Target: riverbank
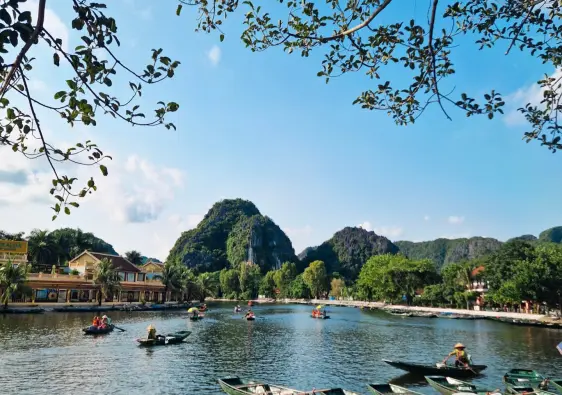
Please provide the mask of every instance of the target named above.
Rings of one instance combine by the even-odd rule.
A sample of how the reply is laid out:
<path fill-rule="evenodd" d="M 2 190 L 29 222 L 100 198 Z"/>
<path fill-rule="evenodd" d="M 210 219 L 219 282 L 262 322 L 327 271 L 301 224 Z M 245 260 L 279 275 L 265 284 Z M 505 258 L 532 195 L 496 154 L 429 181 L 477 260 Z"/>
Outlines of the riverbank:
<path fill-rule="evenodd" d="M 423 307 L 386 304 L 382 302 L 349 301 L 337 300 L 311 299 L 312 300 L 300 299 L 256 299 L 251 302 L 255 304 L 268 304 L 273 303 L 296 304 L 317 305 L 350 307 L 374 310 L 380 310 L 385 311 L 391 314 L 409 317 L 443 318 L 456 319 L 488 319 L 521 326 L 531 326 L 546 327 L 562 329 L 562 320 L 543 315 L 500 311 L 485 311 L 463 309 Z M 207 299 L 208 301 L 223 302 L 235 302 L 237 301 L 222 299 Z"/>
<path fill-rule="evenodd" d="M 74 303 L 70 304 L 50 303 L 33 304 L 19 303 L 10 304 L 7 309 L 0 308 L 0 314 L 39 314 L 47 312 L 95 312 L 126 311 L 148 311 L 177 310 L 191 307 L 193 303 L 181 303 L 173 302 L 161 304 L 143 304 L 136 302 L 131 303 L 104 303 L 100 306 L 96 303 Z"/>

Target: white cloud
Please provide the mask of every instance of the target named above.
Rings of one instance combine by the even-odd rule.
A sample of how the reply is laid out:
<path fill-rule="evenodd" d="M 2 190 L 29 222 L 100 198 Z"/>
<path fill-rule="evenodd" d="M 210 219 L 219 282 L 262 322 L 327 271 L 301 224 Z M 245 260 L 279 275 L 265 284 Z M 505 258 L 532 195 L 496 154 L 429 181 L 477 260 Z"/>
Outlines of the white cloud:
<path fill-rule="evenodd" d="M 372 231 L 374 229 L 369 221 L 365 221 L 357 226 L 357 227 L 362 228 L 368 231 Z"/>
<path fill-rule="evenodd" d="M 374 227 L 374 231 L 376 234 L 384 236 L 390 239 L 394 239 L 402 235 L 403 233 L 403 228 L 396 226 L 391 226 L 389 227 L 383 226 L 379 227 Z"/>
<path fill-rule="evenodd" d="M 44 27 L 53 37 L 62 39 L 62 48 L 66 51 L 68 50 L 69 38 L 69 31 L 66 25 L 56 13 L 51 8 L 46 8 L 45 12 Z M 33 22 L 37 20 L 38 4 L 39 4 L 37 0 L 32 0 L 24 3 L 20 3 L 19 7 L 21 11 L 29 11 L 32 15 Z"/>
<path fill-rule="evenodd" d="M 213 66 L 217 66 L 219 63 L 221 59 L 221 49 L 216 45 L 215 45 L 207 52 L 207 56 L 209 60 Z"/>
<path fill-rule="evenodd" d="M 178 214 L 173 214 L 169 216 L 168 220 L 172 225 L 176 227 L 177 230 L 181 232 L 195 228 L 201 221 L 205 216 L 202 214 L 191 214 L 184 217 Z"/>
<path fill-rule="evenodd" d="M 390 238 L 395 238 L 401 236 L 403 233 L 403 228 L 396 226 L 378 226 L 374 227 L 369 221 L 365 221 L 357 226 L 358 227 L 364 229 L 368 231 L 374 231 L 377 235 L 381 235 Z"/>
<path fill-rule="evenodd" d="M 183 174 L 179 169 L 157 166 L 150 162 L 137 156 L 133 155 L 129 157 L 123 166 L 118 163 L 111 163 L 107 165 L 110 173 L 108 177 L 98 178 L 99 190 L 94 196 L 94 200 L 104 208 L 110 212 L 115 220 L 125 223 L 133 223 L 150 222 L 156 220 L 164 210 L 167 204 L 173 200 L 177 189 L 183 187 Z"/>
<path fill-rule="evenodd" d="M 464 222 L 465 218 L 464 216 L 449 216 L 448 218 L 448 222 L 451 224 L 461 224 Z"/>
<path fill-rule="evenodd" d="M 423 219 L 425 220 L 423 221 L 429 221 L 430 220 L 430 216 L 429 215 L 425 215 Z"/>
<path fill-rule="evenodd" d="M 505 123 L 510 126 L 515 126 L 528 123 L 527 122 L 522 114 L 516 109 L 523 107 L 528 103 L 539 106 L 544 97 L 544 93 L 545 89 L 540 87 L 539 83 L 534 83 L 530 85 L 519 89 L 505 98 L 509 109 L 503 118 Z M 562 77 L 562 69 L 558 69 L 549 77 L 557 79 Z"/>

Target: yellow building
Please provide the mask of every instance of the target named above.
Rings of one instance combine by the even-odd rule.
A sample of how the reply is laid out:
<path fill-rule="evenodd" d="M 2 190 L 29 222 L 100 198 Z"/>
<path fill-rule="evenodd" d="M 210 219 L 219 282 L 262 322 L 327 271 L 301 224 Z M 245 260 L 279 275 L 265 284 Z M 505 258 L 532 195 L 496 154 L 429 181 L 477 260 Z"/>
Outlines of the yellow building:
<path fill-rule="evenodd" d="M 154 261 L 150 259 L 144 264 L 140 267 L 143 272 L 145 272 L 148 279 L 157 279 L 162 277 L 163 270 L 164 266 L 164 263 Z"/>
<path fill-rule="evenodd" d="M 147 274 L 123 257 L 116 255 L 84 251 L 68 263 L 72 274 L 29 273 L 28 284 L 33 289 L 32 302 L 95 302 L 97 292 L 99 288 L 93 281 L 93 277 L 96 265 L 104 258 L 109 259 L 120 278 L 120 291 L 105 300 L 107 302 L 138 302 L 142 301 L 151 302 L 159 302 L 163 300 L 165 287 L 160 280 L 147 279 Z M 174 299 L 168 294 L 167 300 Z"/>

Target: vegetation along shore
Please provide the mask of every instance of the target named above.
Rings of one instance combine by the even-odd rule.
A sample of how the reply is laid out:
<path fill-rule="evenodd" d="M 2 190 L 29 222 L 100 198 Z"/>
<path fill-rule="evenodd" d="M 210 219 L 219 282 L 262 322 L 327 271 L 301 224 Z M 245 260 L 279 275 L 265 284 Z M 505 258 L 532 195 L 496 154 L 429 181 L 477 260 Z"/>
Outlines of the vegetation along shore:
<path fill-rule="evenodd" d="M 59 283 L 67 276 L 74 276 L 91 285 L 90 302 L 125 302 L 146 306 L 216 298 L 231 300 L 273 299 L 295 301 L 300 300 L 361 306 L 365 302 L 378 302 L 370 306 L 388 305 L 390 309 L 410 309 L 428 312 L 423 308 L 438 308 L 437 312 L 446 312 L 450 309 L 466 309 L 471 316 L 502 316 L 513 319 L 556 316 L 561 308 L 562 294 L 562 227 L 547 229 L 538 236 L 524 235 L 502 242 L 493 238 L 441 239 L 425 242 L 393 241 L 359 227 L 347 227 L 335 233 L 332 238 L 317 246 L 307 248 L 297 256 L 288 237 L 272 219 L 262 214 L 252 202 L 240 199 L 217 201 L 196 228 L 181 233 L 164 263 L 131 250 L 120 257 L 110 243 L 77 229 L 60 229 L 52 232 L 36 230 L 29 235 L 1 233 L 0 239 L 28 241 L 29 248 L 27 269 L 20 271 L 9 269 L 7 260 L 0 272 L 0 286 L 5 307 L 10 303 L 27 300 L 30 291 L 26 285 L 31 283 L 37 288 L 38 279 L 47 276 L 49 268 Z M 96 268 L 105 259 L 108 263 L 104 273 L 93 271 L 91 276 L 72 270 L 82 261 L 75 256 L 82 251 L 99 258 Z M 121 260 L 127 261 L 137 271 L 130 279 Z M 71 296 L 58 295 L 56 302 L 72 303 Z M 42 289 L 33 289 L 33 301 L 41 306 L 36 297 Z M 146 269 L 148 263 L 160 268 L 158 273 Z"/>

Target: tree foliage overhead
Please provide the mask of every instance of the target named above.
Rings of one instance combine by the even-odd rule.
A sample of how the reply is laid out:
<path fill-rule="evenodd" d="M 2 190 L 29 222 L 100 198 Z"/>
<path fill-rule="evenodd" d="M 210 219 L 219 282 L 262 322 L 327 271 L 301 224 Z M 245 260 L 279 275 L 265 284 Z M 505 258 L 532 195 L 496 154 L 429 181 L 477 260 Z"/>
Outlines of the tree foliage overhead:
<path fill-rule="evenodd" d="M 140 107 L 139 100 L 146 86 L 156 84 L 172 77 L 180 63 L 164 55 L 162 49 L 152 49 L 148 63 L 143 71 L 135 71 L 119 57 L 118 48 L 120 44 L 117 21 L 108 12 L 106 4 L 84 0 L 67 1 L 65 6 L 73 11 L 73 19 L 69 23 L 80 43 L 74 48 L 66 50 L 66 44 L 45 27 L 46 0 L 38 0 L 36 14 L 22 10 L 22 4 L 29 0 L 5 0 L 0 9 L 0 23 L 2 27 L 2 38 L 0 42 L 0 107 L 5 115 L 0 123 L 0 146 L 8 146 L 16 153 L 31 159 L 42 157 L 46 160 L 53 174 L 51 194 L 55 199 L 53 220 L 62 211 L 70 215 L 70 206 L 79 207 L 77 200 L 98 189 L 94 179 L 79 180 L 71 175 L 63 174 L 62 163 L 80 166 L 98 166 L 103 176 L 109 174 L 104 159 L 111 159 L 92 141 L 81 141 L 70 147 L 61 146 L 48 138 L 43 131 L 39 111 L 47 111 L 66 121 L 70 128 L 78 124 L 95 127 L 100 117 L 107 115 L 135 126 L 162 126 L 175 129 L 174 124 L 166 121 L 166 115 L 179 109 L 178 103 L 159 101 L 153 108 L 154 113 L 150 114 Z M 50 55 L 38 65 L 44 70 L 49 61 L 52 68 L 58 68 L 67 73 L 66 79 L 59 81 L 59 90 L 53 93 L 52 100 L 42 101 L 32 85 L 28 83 L 37 60 L 29 56 L 30 49 L 38 44 L 48 48 Z M 118 83 L 127 87 L 112 87 Z M 39 145 L 37 149 L 29 148 L 34 145 Z"/>
<path fill-rule="evenodd" d="M 503 243 L 493 238 L 473 237 L 472 238 L 452 239 L 441 238 L 431 241 L 418 242 L 402 241 L 395 242 L 401 253 L 414 260 L 425 259 L 429 259 L 434 262 L 438 269 L 448 264 L 458 262 L 479 258 L 490 254 L 498 250 Z"/>
<path fill-rule="evenodd" d="M 546 65 L 550 71 L 562 65 L 562 5 L 559 1 L 541 0 L 529 1 L 513 0 L 498 2 L 483 0 L 427 0 L 424 4 L 394 0 L 361 0 L 351 1 L 329 0 L 317 2 L 280 0 L 268 2 L 226 0 L 179 0 L 178 16 L 183 5 L 195 6 L 199 12 L 198 29 L 206 32 L 219 31 L 221 40 L 225 38 L 221 28 L 229 15 L 238 11 L 244 14 L 244 30 L 241 36 L 243 43 L 253 51 L 263 51 L 277 46 L 289 53 L 298 52 L 306 58 L 315 50 L 322 51 L 324 56 L 318 76 L 327 80 L 352 73 L 364 73 L 367 79 L 365 88 L 353 103 L 366 109 L 383 111 L 391 116 L 398 125 L 412 124 L 432 105 L 438 106 L 446 118 L 453 109 L 468 116 L 485 116 L 490 119 L 503 111 L 506 98 L 492 87 L 485 92 L 456 87 L 454 56 L 470 45 L 477 49 L 486 50 L 495 47 L 501 56 L 520 51 Z M 562 76 L 550 77 L 537 71 L 537 83 L 543 92 L 542 103 L 527 103 L 517 110 L 529 121 L 529 130 L 523 135 L 527 142 L 537 140 L 554 151 L 562 147 L 560 136 L 562 126 L 558 114 L 561 110 Z M 427 7 L 427 15 L 418 19 L 408 18 L 418 6 Z M 400 72 L 400 78 L 393 81 L 389 74 Z"/>
<path fill-rule="evenodd" d="M 270 269 L 279 267 L 283 261 L 297 261 L 291 242 L 281 229 L 270 219 L 263 216 L 252 202 L 241 199 L 228 199 L 215 203 L 196 228 L 183 233 L 172 248 L 169 255 L 168 260 L 179 260 L 189 267 L 201 272 L 216 271 L 231 267 L 239 267 L 241 262 L 247 262 L 251 259 L 265 271 Z"/>
<path fill-rule="evenodd" d="M 356 227 L 347 227 L 334 234 L 332 238 L 315 248 L 309 248 L 302 252 L 299 257 L 304 265 L 308 265 L 311 261 L 320 260 L 325 262 L 328 273 L 332 273 L 337 272 L 350 279 L 356 279 L 362 267 L 368 259 L 375 255 L 398 252 L 398 247 L 385 237 L 377 235 L 371 231 Z"/>

